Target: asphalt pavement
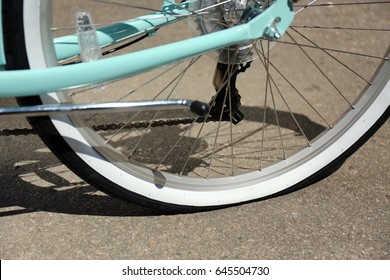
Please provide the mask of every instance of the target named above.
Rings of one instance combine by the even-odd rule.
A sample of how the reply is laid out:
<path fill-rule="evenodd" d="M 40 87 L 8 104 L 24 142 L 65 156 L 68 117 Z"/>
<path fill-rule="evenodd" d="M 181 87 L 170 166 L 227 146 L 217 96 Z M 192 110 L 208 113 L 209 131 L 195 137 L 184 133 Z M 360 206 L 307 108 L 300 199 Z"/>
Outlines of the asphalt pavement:
<path fill-rule="evenodd" d="M 389 151 L 390 127 L 389 121 L 333 175 L 315 184 L 285 196 L 216 211 L 182 215 L 167 215 L 104 195 L 74 175 L 53 156 L 37 136 L 0 136 L 0 144 L 2 152 L 0 167 L 0 259 L 389 259 L 390 255 L 390 200 Z M 22 118 L 0 119 L 0 129 L 28 127 L 28 123 Z M 8 106 L 16 103 L 9 99 L 0 101 L 0 106 Z"/>
<path fill-rule="evenodd" d="M 36 135 L 20 136 L 0 136 L 0 259 L 223 259 L 390 259 L 390 178 L 389 174 L 390 148 L 390 125 L 388 120 L 368 142 L 346 161 L 340 169 L 324 180 L 284 196 L 215 211 L 181 215 L 169 215 L 103 194 L 76 176 L 57 160 Z M 21 118 L 0 119 L 0 130 L 28 127 L 27 121 Z M 0 99 L 0 106 L 11 106 L 16 104 L 13 99 Z M 71 1 L 57 1 L 60 11 L 70 5 Z M 73 5 L 79 5 L 80 1 L 75 0 Z M 118 12 L 124 9 L 118 6 Z M 59 13 L 65 16 L 71 13 Z"/>

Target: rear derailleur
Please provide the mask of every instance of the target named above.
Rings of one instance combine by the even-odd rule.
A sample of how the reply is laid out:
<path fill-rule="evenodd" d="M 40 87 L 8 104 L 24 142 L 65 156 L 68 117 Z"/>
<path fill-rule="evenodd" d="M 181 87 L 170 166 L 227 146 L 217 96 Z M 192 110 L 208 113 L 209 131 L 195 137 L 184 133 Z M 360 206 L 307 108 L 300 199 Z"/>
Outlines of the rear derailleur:
<path fill-rule="evenodd" d="M 207 118 L 208 121 L 226 121 L 234 123 L 232 124 L 237 124 L 244 118 L 244 114 L 239 109 L 241 105 L 241 97 L 237 88 L 236 87 L 236 83 L 238 74 L 246 71 L 250 66 L 251 62 L 247 62 L 246 64 L 231 64 L 217 63 L 217 64 L 213 80 L 213 84 L 216 91 L 216 95 L 214 95 L 209 103 L 210 107 L 210 112 Z"/>

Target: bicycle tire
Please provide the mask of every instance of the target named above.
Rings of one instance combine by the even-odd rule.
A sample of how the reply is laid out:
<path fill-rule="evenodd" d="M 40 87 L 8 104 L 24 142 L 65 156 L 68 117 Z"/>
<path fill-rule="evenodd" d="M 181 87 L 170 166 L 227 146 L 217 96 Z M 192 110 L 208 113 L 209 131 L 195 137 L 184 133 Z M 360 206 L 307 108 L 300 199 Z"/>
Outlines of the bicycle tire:
<path fill-rule="evenodd" d="M 38 132 L 41 138 L 57 157 L 74 172 L 89 183 L 110 194 L 116 195 L 138 204 L 175 212 L 188 212 L 214 209 L 253 201 L 288 192 L 308 185 L 323 178 L 331 173 L 372 136 L 389 117 L 390 86 L 389 82 L 390 68 L 388 59 L 383 59 L 370 85 L 366 89 L 354 104 L 355 108 L 346 112 L 334 126 L 317 135 L 311 146 L 298 151 L 297 154 L 309 151 L 307 155 L 294 161 L 295 153 L 285 161 L 281 160 L 275 164 L 260 170 L 222 178 L 185 178 L 180 175 L 175 178 L 163 171 L 159 171 L 156 179 L 152 169 L 147 175 L 137 173 L 144 172 L 144 167 L 138 170 L 138 164 L 132 169 L 117 164 L 114 157 L 110 159 L 94 148 L 94 144 L 84 130 L 73 123 L 80 122 L 67 116 L 56 119 L 47 117 L 29 118 L 30 123 Z M 5 46 L 8 70 L 35 68 L 37 64 L 44 64 L 51 59 L 49 57 L 39 58 L 29 55 L 29 44 L 25 42 L 27 37 L 42 31 L 24 25 L 24 21 L 32 9 L 26 9 L 24 0 L 2 1 Z M 94 159 L 98 158 L 111 167 L 109 174 L 115 170 L 118 175 L 114 178 L 101 170 L 107 167 L 100 167 L 90 163 L 83 155 L 91 156 L 92 152 Z M 20 105 L 30 105 L 46 103 L 43 96 L 17 98 Z M 70 134 L 65 133 L 65 128 L 60 126 L 60 122 L 73 127 L 74 131 Z M 126 176 L 126 180 L 116 180 L 122 176 Z M 48 42 L 37 42 L 38 47 Z M 47 19 L 38 17 L 39 22 Z M 383 57 L 388 58 L 388 50 Z M 79 141 L 84 141 L 81 149 Z M 166 178 L 168 182 L 158 182 Z M 78 133 L 77 139 L 72 133 Z M 324 137 L 327 133 L 332 136 Z"/>

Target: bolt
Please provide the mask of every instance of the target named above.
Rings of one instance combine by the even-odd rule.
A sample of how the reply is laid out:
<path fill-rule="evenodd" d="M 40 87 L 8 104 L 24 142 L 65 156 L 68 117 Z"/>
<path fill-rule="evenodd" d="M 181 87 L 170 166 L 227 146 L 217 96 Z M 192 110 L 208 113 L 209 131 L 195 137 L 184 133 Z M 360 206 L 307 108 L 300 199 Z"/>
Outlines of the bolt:
<path fill-rule="evenodd" d="M 268 26 L 265 31 L 265 33 L 264 33 L 267 38 L 271 40 L 276 40 L 281 38 L 281 34 L 280 33 L 275 26 Z"/>

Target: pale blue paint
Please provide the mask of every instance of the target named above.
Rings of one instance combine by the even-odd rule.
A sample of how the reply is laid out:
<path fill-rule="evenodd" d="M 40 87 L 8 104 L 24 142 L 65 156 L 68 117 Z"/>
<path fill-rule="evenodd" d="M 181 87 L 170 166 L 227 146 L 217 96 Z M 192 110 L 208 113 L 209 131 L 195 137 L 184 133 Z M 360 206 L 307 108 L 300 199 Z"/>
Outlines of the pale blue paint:
<path fill-rule="evenodd" d="M 155 33 L 157 29 L 165 25 L 175 22 L 184 18 L 177 17 L 176 15 L 183 15 L 188 14 L 188 10 L 182 9 L 175 9 L 164 12 L 158 12 L 143 16 L 130 20 L 108 26 L 97 30 L 97 35 L 99 44 L 102 48 L 111 46 L 139 35 L 142 35 L 148 32 Z M 54 44 L 58 60 L 60 61 L 77 56 L 80 54 L 77 35 L 74 35 L 65 36 L 54 39 Z M 175 16 L 170 15 L 174 12 Z"/>
<path fill-rule="evenodd" d="M 283 19 L 276 24 L 279 32 L 283 35 L 294 18 L 294 13 L 287 4 L 289 0 L 277 0 L 271 7 L 248 23 L 231 28 L 218 32 L 174 43 L 106 59 L 102 59 L 97 61 L 61 67 L 56 67 L 47 69 L 8 71 L 0 74 L 0 96 L 22 96 L 33 95 L 67 89 L 86 85 L 97 84 L 138 74 L 152 69 L 161 66 L 176 62 L 187 58 L 196 56 L 217 49 L 255 39 L 262 37 L 266 28 L 272 24 L 277 17 Z"/>

